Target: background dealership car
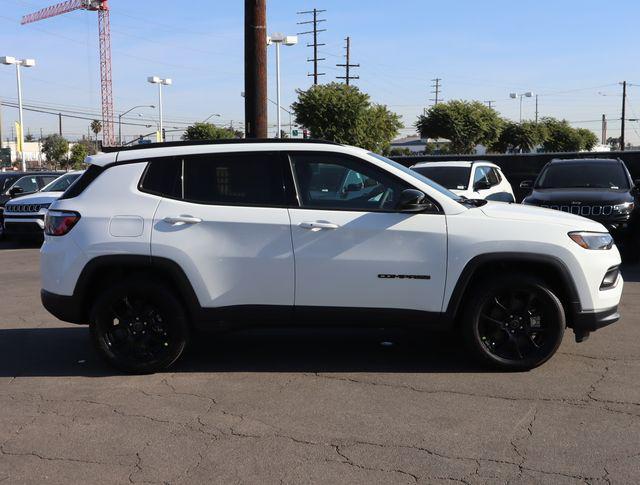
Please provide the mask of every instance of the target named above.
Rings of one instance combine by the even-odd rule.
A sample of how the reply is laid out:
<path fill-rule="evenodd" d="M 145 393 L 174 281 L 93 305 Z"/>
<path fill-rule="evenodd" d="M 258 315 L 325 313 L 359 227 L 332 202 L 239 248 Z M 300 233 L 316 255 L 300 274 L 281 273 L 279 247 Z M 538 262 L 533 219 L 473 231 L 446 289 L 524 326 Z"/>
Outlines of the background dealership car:
<path fill-rule="evenodd" d="M 414 165 L 410 168 L 429 178 L 458 195 L 471 199 L 482 199 L 514 203 L 515 199 L 512 187 L 498 165 L 485 161 L 444 161 L 442 162 L 424 162 Z"/>
<path fill-rule="evenodd" d="M 639 230 L 638 205 L 639 190 L 622 160 L 616 159 L 556 159 L 546 164 L 535 181 L 523 181 L 519 187 L 533 190 L 523 201 L 523 204 L 540 206 L 590 218 L 603 224 L 623 247 L 637 242 Z M 630 250 L 635 249 L 634 254 L 640 254 L 638 248 L 626 247 Z"/>
<path fill-rule="evenodd" d="M 79 178 L 83 171 L 74 171 L 65 174 L 57 178 L 44 187 L 38 192 L 32 194 L 14 198 L 5 205 L 4 214 L 4 234 L 8 236 L 15 235 L 42 235 L 44 227 L 44 216 L 51 203 L 62 195 L 62 194 L 75 180 Z"/>
<path fill-rule="evenodd" d="M 167 368 L 180 357 L 194 331 L 252 324 L 375 326 L 403 325 L 424 328 L 451 328 L 481 359 L 504 369 L 528 369 L 544 363 L 557 351 L 567 326 L 581 342 L 594 330 L 617 321 L 623 281 L 619 271 L 620 257 L 611 237 L 601 224 L 581 217 L 515 204 L 463 199 L 415 171 L 363 149 L 324 142 L 275 139 L 174 143 L 122 148 L 88 158 L 90 168 L 46 211 L 45 240 L 41 250 L 42 302 L 51 313 L 64 321 L 90 325 L 90 335 L 101 356 L 113 365 L 131 372 L 150 372 Z"/>
<path fill-rule="evenodd" d="M 61 172 L 46 172 L 40 171 L 38 172 L 6 172 L 0 173 L 0 237 L 3 233 L 3 217 L 4 207 L 7 202 L 13 198 L 19 196 L 37 192 L 38 191 L 61 175 Z"/>

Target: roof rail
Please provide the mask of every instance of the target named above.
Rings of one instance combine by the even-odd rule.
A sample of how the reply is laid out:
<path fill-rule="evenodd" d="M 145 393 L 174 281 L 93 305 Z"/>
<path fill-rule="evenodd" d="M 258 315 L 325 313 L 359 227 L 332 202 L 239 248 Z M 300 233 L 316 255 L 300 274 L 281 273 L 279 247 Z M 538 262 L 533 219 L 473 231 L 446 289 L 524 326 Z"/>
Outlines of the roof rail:
<path fill-rule="evenodd" d="M 154 148 L 163 148 L 184 146 L 201 145 L 251 144 L 258 143 L 264 143 L 275 144 L 284 143 L 307 144 L 322 144 L 341 145 L 335 142 L 317 139 L 302 139 L 280 138 L 233 138 L 231 139 L 205 140 L 173 141 L 169 142 L 140 144 L 128 146 L 118 146 L 102 147 L 102 152 L 107 153 L 125 151 L 140 150 Z"/>

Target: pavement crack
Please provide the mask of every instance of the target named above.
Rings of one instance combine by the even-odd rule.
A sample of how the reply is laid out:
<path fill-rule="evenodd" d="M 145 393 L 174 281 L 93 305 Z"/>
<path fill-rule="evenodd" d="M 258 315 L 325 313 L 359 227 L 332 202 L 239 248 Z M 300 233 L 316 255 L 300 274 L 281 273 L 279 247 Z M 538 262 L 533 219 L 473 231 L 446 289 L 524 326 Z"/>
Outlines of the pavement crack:
<path fill-rule="evenodd" d="M 370 471 L 376 471 L 386 473 L 391 473 L 400 474 L 411 478 L 414 483 L 418 483 L 420 478 L 416 475 L 406 471 L 399 469 L 392 469 L 378 468 L 368 467 L 364 465 L 356 463 L 343 452 L 341 450 L 339 445 L 330 445 L 341 459 L 340 462 L 359 469 Z"/>

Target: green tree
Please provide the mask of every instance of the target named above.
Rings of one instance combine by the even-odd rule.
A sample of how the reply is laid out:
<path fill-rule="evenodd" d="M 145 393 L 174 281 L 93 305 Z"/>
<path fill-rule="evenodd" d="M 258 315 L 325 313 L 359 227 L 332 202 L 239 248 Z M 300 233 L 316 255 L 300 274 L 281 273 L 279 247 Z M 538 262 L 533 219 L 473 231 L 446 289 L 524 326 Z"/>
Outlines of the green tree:
<path fill-rule="evenodd" d="M 102 130 L 102 125 L 100 121 L 95 119 L 91 122 L 90 127 L 91 131 L 94 133 L 95 137 L 95 145 L 97 151 L 98 149 L 98 135 Z"/>
<path fill-rule="evenodd" d="M 69 148 L 69 144 L 67 140 L 58 134 L 52 134 L 45 137 L 42 142 L 41 152 L 46 156 L 49 163 L 55 167 L 59 162 L 61 166 L 65 166 L 67 162 L 67 155 Z"/>
<path fill-rule="evenodd" d="M 182 136 L 182 140 L 215 140 L 222 139 L 239 138 L 241 137 L 241 133 L 228 127 L 218 127 L 211 123 L 201 122 L 196 122 L 195 124 L 188 127 L 187 128 Z"/>
<path fill-rule="evenodd" d="M 536 146 L 544 141 L 547 135 L 545 125 L 529 121 L 519 123 L 507 121 L 504 125 L 496 142 L 491 145 L 491 150 L 501 153 L 505 153 L 510 151 L 517 152 L 529 152 Z"/>
<path fill-rule="evenodd" d="M 71 154 L 69 164 L 72 168 L 77 170 L 82 169 L 85 167 L 84 161 L 87 156 L 95 154 L 96 152 L 94 145 L 91 141 L 84 137 L 75 143 L 71 149 Z"/>
<path fill-rule="evenodd" d="M 31 142 L 35 141 L 35 138 L 33 134 L 29 133 L 28 132 L 25 136 L 24 141 L 27 142 Z"/>
<path fill-rule="evenodd" d="M 361 147 L 373 151 L 381 153 L 389 147 L 391 141 L 397 134 L 402 125 L 399 116 L 389 111 L 386 106 L 371 103 L 369 96 L 354 86 L 334 82 L 324 85 L 315 85 L 305 91 L 297 90 L 298 97 L 297 101 L 293 103 L 292 108 L 296 118 L 296 123 L 303 126 L 309 130 L 312 138 L 322 139 Z"/>
<path fill-rule="evenodd" d="M 495 110 L 477 101 L 452 100 L 448 102 L 440 103 L 430 108 L 425 115 L 420 115 L 415 125 L 423 138 L 444 138 L 450 140 L 450 152 L 459 154 L 471 153 L 479 143 L 489 147 L 497 140 L 502 128 L 503 121 Z"/>
<path fill-rule="evenodd" d="M 597 145 L 599 140 L 596 134 L 590 130 L 585 128 L 579 128 L 576 130 L 581 139 L 581 149 L 584 150 L 590 151 Z"/>
<path fill-rule="evenodd" d="M 611 149 L 612 150 L 616 151 L 620 149 L 620 141 L 621 143 L 620 137 L 608 137 L 606 141 L 607 144 L 610 145 Z"/>
<path fill-rule="evenodd" d="M 542 146 L 546 152 L 577 152 L 583 147 L 583 141 L 582 137 L 577 130 L 570 126 L 566 120 L 560 120 L 549 117 L 541 119 L 541 124 L 545 127 L 547 134 Z"/>

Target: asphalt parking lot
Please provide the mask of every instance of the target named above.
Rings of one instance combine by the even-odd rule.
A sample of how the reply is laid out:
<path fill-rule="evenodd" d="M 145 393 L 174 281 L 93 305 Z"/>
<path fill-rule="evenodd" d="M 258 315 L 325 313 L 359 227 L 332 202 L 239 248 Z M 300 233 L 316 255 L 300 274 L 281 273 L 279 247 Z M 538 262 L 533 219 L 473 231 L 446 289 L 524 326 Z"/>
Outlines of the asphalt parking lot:
<path fill-rule="evenodd" d="M 452 338 L 437 336 L 421 338 L 383 330 L 365 332 L 267 332 L 202 338 L 171 373 L 148 376 L 121 376 L 100 362 L 88 346 L 88 329 L 58 322 L 39 304 L 38 247 L 19 248 L 5 243 L 0 249 L 0 483 L 442 483 L 579 484 L 640 483 L 640 268 L 625 268 L 627 282 L 622 303 L 623 320 L 577 345 L 568 332 L 559 353 L 548 363 L 532 372 L 503 374 L 487 372 L 468 359 Z"/>

